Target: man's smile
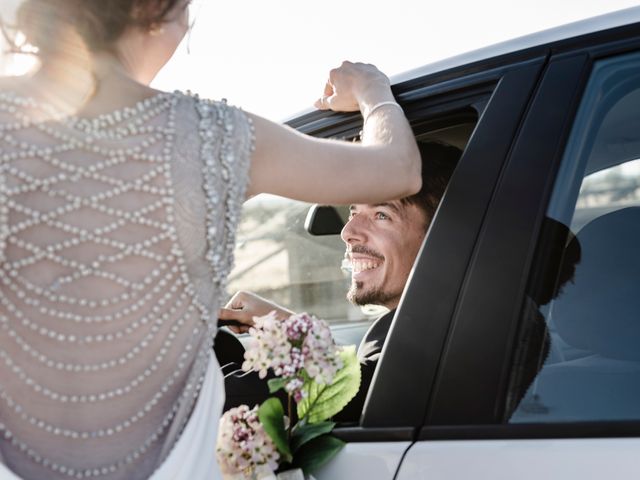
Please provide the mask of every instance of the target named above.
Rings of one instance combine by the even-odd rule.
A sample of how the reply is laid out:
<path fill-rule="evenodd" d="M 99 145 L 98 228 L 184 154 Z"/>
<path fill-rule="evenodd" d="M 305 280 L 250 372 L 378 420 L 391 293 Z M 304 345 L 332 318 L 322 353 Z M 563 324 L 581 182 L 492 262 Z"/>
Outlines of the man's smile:
<path fill-rule="evenodd" d="M 362 245 L 354 245 L 349 247 L 348 248 L 346 254 L 351 266 L 352 278 L 358 276 L 363 273 L 376 269 L 381 266 L 384 261 L 384 256 L 373 250 Z"/>
<path fill-rule="evenodd" d="M 375 269 L 379 267 L 383 263 L 380 259 L 366 258 L 352 258 L 351 261 L 353 274 L 356 274 Z"/>

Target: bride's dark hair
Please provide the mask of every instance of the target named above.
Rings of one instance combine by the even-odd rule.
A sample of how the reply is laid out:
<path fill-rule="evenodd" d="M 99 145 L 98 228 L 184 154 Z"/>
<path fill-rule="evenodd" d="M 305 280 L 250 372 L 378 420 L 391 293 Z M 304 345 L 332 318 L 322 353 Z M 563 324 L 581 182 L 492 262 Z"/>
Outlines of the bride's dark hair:
<path fill-rule="evenodd" d="M 27 44 L 37 48 L 40 55 L 54 52 L 62 46 L 58 44 L 62 33 L 70 27 L 78 34 L 87 48 L 92 51 L 110 50 L 115 42 L 127 28 L 133 26 L 150 29 L 162 24 L 171 10 L 185 0 L 24 0 L 17 11 L 15 25 L 10 29 L 4 24 L 3 31 L 16 51 L 24 50 L 24 45 L 16 43 L 14 35 L 9 35 L 9 30 L 19 31 L 24 35 Z"/>

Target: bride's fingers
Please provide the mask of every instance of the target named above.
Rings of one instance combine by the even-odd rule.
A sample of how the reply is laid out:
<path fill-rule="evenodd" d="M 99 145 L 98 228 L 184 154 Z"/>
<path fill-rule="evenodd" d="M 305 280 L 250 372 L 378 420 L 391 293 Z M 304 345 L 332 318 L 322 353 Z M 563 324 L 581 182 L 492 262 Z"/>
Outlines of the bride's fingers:
<path fill-rule="evenodd" d="M 334 86 L 330 79 L 325 83 L 324 92 L 323 96 L 328 97 L 334 94 L 335 90 L 334 91 Z"/>
<path fill-rule="evenodd" d="M 327 104 L 326 106 L 326 101 L 325 97 L 320 97 L 319 99 L 314 102 L 314 107 L 320 110 L 327 110 L 328 108 Z"/>
<path fill-rule="evenodd" d="M 246 311 L 227 308 L 220 308 L 218 314 L 218 318 L 221 320 L 233 320 L 238 322 L 252 327 L 254 323 L 252 314 Z"/>
<path fill-rule="evenodd" d="M 330 97 L 334 94 L 334 90 L 333 86 L 330 81 L 327 81 L 324 90 L 323 94 L 314 104 L 315 107 L 321 110 L 326 110 L 330 108 Z"/>
<path fill-rule="evenodd" d="M 219 326 L 226 326 L 235 333 L 246 333 L 254 324 L 252 315 L 242 310 L 238 310 L 226 308 L 220 308 L 218 314 L 218 322 Z"/>

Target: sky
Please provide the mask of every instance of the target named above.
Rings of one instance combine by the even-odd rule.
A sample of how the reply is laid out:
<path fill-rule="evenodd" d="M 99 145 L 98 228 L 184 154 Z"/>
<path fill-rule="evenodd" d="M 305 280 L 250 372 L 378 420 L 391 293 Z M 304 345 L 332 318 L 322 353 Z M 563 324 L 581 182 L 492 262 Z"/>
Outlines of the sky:
<path fill-rule="evenodd" d="M 214 99 L 227 98 L 230 103 L 273 120 L 282 120 L 310 107 L 321 93 L 329 71 L 345 60 L 373 63 L 390 76 L 445 58 L 516 37 L 607 12 L 640 5 L 640 0 L 486 0 L 482 1 L 460 0 L 432 1 L 426 0 L 207 0 L 195 0 L 191 8 L 194 25 L 174 56 L 151 85 L 165 90 L 189 90 Z M 3 73 L 14 73 L 20 70 L 20 65 L 13 65 Z M 1 0 L 3 7 L 19 0 Z"/>
<path fill-rule="evenodd" d="M 213 98 L 224 97 L 247 110 L 274 120 L 282 120 L 309 107 L 321 93 L 329 71 L 346 59 L 373 63 L 390 76 L 442 59 L 519 36 L 610 11 L 640 5 L 640 0 L 510 0 L 448 0 L 444 1 L 416 0 L 248 0 L 199 0 L 192 6 L 195 22 L 191 34 L 153 84 L 160 89 L 188 89 Z"/>

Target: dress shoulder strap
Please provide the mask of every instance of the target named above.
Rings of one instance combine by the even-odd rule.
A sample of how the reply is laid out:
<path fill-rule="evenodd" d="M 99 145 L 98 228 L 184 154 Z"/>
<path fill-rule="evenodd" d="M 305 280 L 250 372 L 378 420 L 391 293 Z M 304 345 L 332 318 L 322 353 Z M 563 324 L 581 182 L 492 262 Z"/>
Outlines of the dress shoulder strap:
<path fill-rule="evenodd" d="M 207 249 L 206 258 L 212 267 L 214 284 L 221 292 L 225 292 L 227 277 L 233 265 L 233 256 L 235 245 L 235 233 L 246 192 L 251 154 L 254 148 L 254 131 L 250 118 L 240 109 L 227 105 L 226 101 L 217 102 L 196 97 L 196 109 L 199 115 L 199 131 L 201 142 L 200 154 L 203 167 L 203 186 L 206 202 L 206 227 Z"/>

